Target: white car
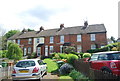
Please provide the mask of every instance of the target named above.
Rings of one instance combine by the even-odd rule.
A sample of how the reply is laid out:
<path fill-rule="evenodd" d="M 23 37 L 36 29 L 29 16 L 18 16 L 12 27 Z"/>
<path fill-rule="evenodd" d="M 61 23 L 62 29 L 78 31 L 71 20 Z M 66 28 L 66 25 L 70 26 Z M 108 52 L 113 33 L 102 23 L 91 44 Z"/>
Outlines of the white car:
<path fill-rule="evenodd" d="M 22 60 L 17 63 L 14 67 L 13 69 L 12 76 L 13 81 L 20 80 L 39 80 L 40 81 L 40 80 L 43 76 L 43 75 L 47 74 L 47 67 L 46 63 L 43 63 L 43 61 L 39 59 L 25 59 L 27 60 Z"/>

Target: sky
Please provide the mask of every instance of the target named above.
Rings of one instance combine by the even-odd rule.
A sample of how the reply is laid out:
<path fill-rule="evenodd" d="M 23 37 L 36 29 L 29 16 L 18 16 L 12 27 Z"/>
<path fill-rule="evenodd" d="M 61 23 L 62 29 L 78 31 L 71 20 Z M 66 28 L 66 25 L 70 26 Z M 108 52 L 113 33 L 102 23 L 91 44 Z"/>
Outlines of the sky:
<path fill-rule="evenodd" d="M 48 29 L 59 28 L 60 24 L 64 23 L 65 28 L 66 27 L 79 26 L 83 26 L 85 21 L 87 20 L 89 25 L 94 24 L 104 24 L 106 28 L 107 32 L 107 38 L 109 38 L 112 36 L 116 38 L 117 40 L 118 36 L 118 4 L 119 0 L 0 0 L 0 29 L 4 29 L 6 32 L 12 30 L 23 30 L 23 28 L 28 28 L 33 29 L 37 31 L 42 26 L 45 28 L 43 29 Z"/>

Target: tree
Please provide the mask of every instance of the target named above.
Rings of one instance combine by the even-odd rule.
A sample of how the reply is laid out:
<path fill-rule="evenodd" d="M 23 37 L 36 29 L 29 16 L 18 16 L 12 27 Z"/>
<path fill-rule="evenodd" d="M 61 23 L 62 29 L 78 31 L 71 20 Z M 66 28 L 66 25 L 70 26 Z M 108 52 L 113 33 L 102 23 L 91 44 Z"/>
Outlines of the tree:
<path fill-rule="evenodd" d="M 18 60 L 22 59 L 23 53 L 22 54 L 22 49 L 15 43 L 9 42 L 8 47 L 8 51 L 6 57 L 10 59 L 14 59 L 15 61 Z"/>
<path fill-rule="evenodd" d="M 21 31 L 18 30 L 12 30 L 8 31 L 5 35 L 5 36 L 7 39 L 14 35 L 15 34 Z"/>

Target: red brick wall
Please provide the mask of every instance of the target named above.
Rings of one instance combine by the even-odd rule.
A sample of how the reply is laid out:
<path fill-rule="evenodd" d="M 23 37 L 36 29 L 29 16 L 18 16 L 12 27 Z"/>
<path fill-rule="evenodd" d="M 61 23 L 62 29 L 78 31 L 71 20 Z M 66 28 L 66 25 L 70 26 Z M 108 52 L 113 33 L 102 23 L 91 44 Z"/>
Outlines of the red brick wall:
<path fill-rule="evenodd" d="M 28 53 L 28 47 L 31 47 L 31 54 L 33 51 L 33 45 L 34 47 L 33 42 L 34 44 L 33 39 L 32 37 L 32 44 L 28 44 L 28 39 L 30 38 L 23 38 L 25 39 L 20 39 L 20 46 L 24 52 L 23 48 L 27 47 L 26 48 L 27 51 L 25 52 Z M 17 40 L 18 40 L 17 38 L 16 42 L 17 44 Z"/>
<path fill-rule="evenodd" d="M 106 45 L 107 44 L 107 40 L 106 33 L 97 33 L 96 36 L 96 40 L 95 41 L 91 41 L 90 38 L 90 34 L 83 34 L 81 35 L 82 39 L 82 41 L 81 42 L 77 42 L 77 35 L 64 35 L 64 42 L 70 42 L 71 44 L 71 46 L 73 46 L 77 47 L 77 45 L 81 45 L 82 47 L 82 52 L 86 52 L 87 50 L 91 49 L 91 44 L 97 44 L 99 48 L 101 44 L 102 45 Z M 46 45 L 48 45 L 48 54 L 49 52 L 49 46 L 54 46 L 54 52 L 60 52 L 60 45 L 63 45 L 63 43 L 60 43 L 60 36 L 54 36 L 54 43 L 50 43 L 50 38 L 48 35 L 46 38 L 45 36 L 45 45 L 42 46 L 41 49 L 41 51 L 42 49 L 41 54 L 45 54 L 45 46 Z M 29 48 L 27 47 L 32 47 L 32 53 L 33 51 L 33 38 L 32 40 L 32 44 L 28 44 L 28 39 L 20 39 L 20 44 L 23 45 L 25 46 L 23 47 Z M 17 44 L 17 39 L 16 42 Z"/>
<path fill-rule="evenodd" d="M 91 49 L 91 44 L 97 44 L 99 48 L 101 45 L 106 45 L 107 43 L 106 33 L 99 33 L 97 34 L 96 35 L 96 40 L 95 41 L 91 41 L 90 36 L 90 34 L 83 34 L 81 35 L 82 39 L 82 41 L 81 42 L 77 42 L 77 35 L 64 35 L 64 42 L 70 42 L 71 44 L 71 46 L 73 46 L 77 47 L 77 45 L 81 45 L 82 47 L 82 51 L 85 52 L 90 49 Z M 48 45 L 48 47 L 52 45 L 53 47 L 54 45 L 54 49 L 55 51 L 53 52 L 60 52 L 60 45 L 64 45 L 61 43 L 60 42 L 60 36 L 54 36 L 54 43 L 53 44 L 49 43 L 49 41 L 50 37 L 46 37 L 45 40 L 45 45 Z"/>

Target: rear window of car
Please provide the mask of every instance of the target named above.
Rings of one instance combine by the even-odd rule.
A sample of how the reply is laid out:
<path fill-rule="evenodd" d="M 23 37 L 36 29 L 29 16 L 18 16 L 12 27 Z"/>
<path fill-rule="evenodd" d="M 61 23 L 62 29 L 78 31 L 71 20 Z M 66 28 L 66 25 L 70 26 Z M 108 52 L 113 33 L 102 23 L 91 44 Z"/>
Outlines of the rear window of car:
<path fill-rule="evenodd" d="M 33 61 L 21 61 L 17 63 L 16 66 L 17 67 L 28 67 L 35 66 L 35 62 Z"/>
<path fill-rule="evenodd" d="M 112 54 L 108 54 L 108 60 L 120 60 L 120 53 L 114 53 Z"/>

